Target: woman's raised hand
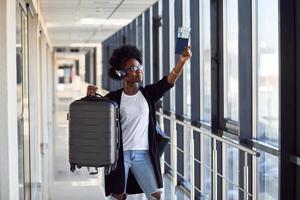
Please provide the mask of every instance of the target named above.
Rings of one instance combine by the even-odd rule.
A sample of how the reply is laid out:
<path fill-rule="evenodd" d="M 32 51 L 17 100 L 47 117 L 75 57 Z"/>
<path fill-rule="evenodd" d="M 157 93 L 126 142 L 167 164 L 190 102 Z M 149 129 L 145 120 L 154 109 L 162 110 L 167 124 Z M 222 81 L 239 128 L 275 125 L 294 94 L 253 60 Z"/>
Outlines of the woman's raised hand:
<path fill-rule="evenodd" d="M 179 58 L 179 62 L 182 64 L 183 64 L 192 57 L 191 46 L 187 46 L 182 53 Z"/>
<path fill-rule="evenodd" d="M 96 96 L 96 93 L 98 89 L 96 86 L 92 85 L 88 85 L 86 95 L 89 96 Z"/>

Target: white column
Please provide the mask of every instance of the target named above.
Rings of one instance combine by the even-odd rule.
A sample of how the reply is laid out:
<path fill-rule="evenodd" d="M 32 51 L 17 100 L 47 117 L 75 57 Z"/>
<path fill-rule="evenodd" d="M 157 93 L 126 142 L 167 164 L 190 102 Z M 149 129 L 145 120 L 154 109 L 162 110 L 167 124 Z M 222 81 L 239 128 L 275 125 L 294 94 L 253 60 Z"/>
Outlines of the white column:
<path fill-rule="evenodd" d="M 48 181 L 49 175 L 48 177 L 49 171 L 48 172 L 49 167 L 48 162 L 49 156 L 48 152 L 49 136 L 49 105 L 50 101 L 48 80 L 51 79 L 51 75 L 48 70 L 48 60 L 47 62 L 48 55 L 47 46 L 47 42 L 46 38 L 44 34 L 41 35 L 40 44 L 40 57 L 41 61 L 40 68 L 40 82 L 41 92 L 40 96 L 41 106 L 42 118 L 40 122 L 42 126 L 41 139 L 41 143 L 43 147 L 43 174 L 44 174 L 42 182 L 43 188 L 43 198 L 47 197 Z"/>
<path fill-rule="evenodd" d="M 30 145 L 31 167 L 32 195 L 36 197 L 40 196 L 41 178 L 41 151 L 40 147 L 41 139 L 41 120 L 43 119 L 43 115 L 40 119 L 39 113 L 40 103 L 39 99 L 40 99 L 39 74 L 40 67 L 39 56 L 39 22 L 38 15 L 33 16 L 28 16 L 29 28 L 28 26 L 29 39 L 29 89 L 30 127 Z"/>
<path fill-rule="evenodd" d="M 42 35 L 41 38 L 41 47 L 40 51 L 41 54 L 40 59 L 41 57 L 40 73 L 41 83 L 40 81 L 41 90 L 41 94 L 40 99 L 42 103 L 42 122 L 41 120 L 42 128 L 42 142 L 47 143 L 48 143 L 48 100 L 49 96 L 48 91 L 48 83 L 49 75 L 47 69 L 47 46 L 46 39 L 44 35 Z"/>
<path fill-rule="evenodd" d="M 97 48 L 96 53 L 97 53 L 96 56 L 97 65 L 95 66 L 97 66 L 96 73 L 97 73 L 96 78 L 96 85 L 99 89 L 102 88 L 102 45 L 100 44 L 101 45 L 97 45 L 96 50 Z"/>
<path fill-rule="evenodd" d="M 1 27 L 0 36 L 0 92 L 1 96 L 0 101 L 0 150 L 0 199 L 19 199 L 18 169 L 18 151 L 17 128 L 17 108 L 16 85 L 16 2 L 9 0 L 0 0 L 0 25 Z"/>

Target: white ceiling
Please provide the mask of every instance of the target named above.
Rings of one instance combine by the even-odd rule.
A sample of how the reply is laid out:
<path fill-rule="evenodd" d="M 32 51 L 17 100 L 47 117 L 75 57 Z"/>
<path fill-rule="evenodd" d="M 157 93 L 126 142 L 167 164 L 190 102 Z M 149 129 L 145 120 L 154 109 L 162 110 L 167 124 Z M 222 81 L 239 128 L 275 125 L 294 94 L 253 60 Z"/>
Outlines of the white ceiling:
<path fill-rule="evenodd" d="M 42 14 L 44 18 L 53 46 L 79 46 L 83 43 L 99 43 L 130 22 L 136 17 L 156 2 L 158 0 L 40 0 Z"/>

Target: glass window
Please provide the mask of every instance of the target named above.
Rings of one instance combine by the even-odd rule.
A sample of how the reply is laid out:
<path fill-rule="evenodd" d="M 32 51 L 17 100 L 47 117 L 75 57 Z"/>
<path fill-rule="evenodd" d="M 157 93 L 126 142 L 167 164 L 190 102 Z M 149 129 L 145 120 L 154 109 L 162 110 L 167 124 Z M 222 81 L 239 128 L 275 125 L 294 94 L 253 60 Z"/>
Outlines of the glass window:
<path fill-rule="evenodd" d="M 253 101 L 254 105 L 253 108 L 254 136 L 260 140 L 273 146 L 278 147 L 279 135 L 279 24 L 278 1 L 270 0 L 259 1 L 253 1 L 253 21 L 253 75 Z M 273 199 L 278 199 L 279 181 L 279 161 L 278 157 L 263 152 L 258 160 L 256 173 L 257 181 L 256 185 L 258 193 L 258 199 L 262 200 Z"/>
<path fill-rule="evenodd" d="M 184 174 L 185 180 L 187 180 L 190 184 L 191 180 L 191 172 L 190 168 L 192 163 L 191 157 L 191 153 L 190 149 L 191 145 L 191 135 L 192 131 L 191 129 L 186 127 L 187 128 L 184 128 L 184 147 Z M 190 185 L 188 186 L 190 187 Z M 190 189 L 192 188 L 188 188 Z"/>
<path fill-rule="evenodd" d="M 212 155 L 211 147 L 212 148 L 211 138 L 207 136 L 202 135 L 201 138 L 201 146 L 202 148 L 201 159 L 203 162 L 201 170 L 202 180 L 202 189 L 204 197 L 204 199 L 212 199 L 211 191 L 212 189 L 212 184 L 211 179 L 212 181 L 212 175 L 211 168 L 212 168 L 211 164 L 212 160 L 211 161 Z"/>
<path fill-rule="evenodd" d="M 200 104 L 201 102 L 200 109 L 200 119 L 205 123 L 206 123 L 210 124 L 211 118 L 211 46 L 210 33 L 211 35 L 210 27 L 211 29 L 210 22 L 210 0 L 202 0 L 204 1 L 200 1 L 200 31 L 200 45 L 200 88 Z"/>
<path fill-rule="evenodd" d="M 138 19 L 137 32 L 137 45 L 138 49 L 143 49 L 143 28 L 142 23 L 143 19 L 142 21 L 142 17 L 141 15 Z"/>
<path fill-rule="evenodd" d="M 239 187 L 238 189 L 239 183 L 239 150 L 229 145 L 223 145 L 223 146 L 225 150 L 224 161 L 223 160 L 224 164 L 225 171 L 224 169 L 225 175 L 224 184 L 226 187 L 226 198 L 229 200 L 238 200 L 239 198 Z"/>
<path fill-rule="evenodd" d="M 279 199 L 278 191 L 279 191 L 278 183 L 279 177 L 279 161 L 278 157 L 265 153 L 261 153 L 261 155 L 258 159 L 258 164 L 257 183 L 258 199 L 260 200 Z"/>
<path fill-rule="evenodd" d="M 189 61 L 185 64 L 183 72 L 184 78 L 184 99 L 183 97 L 184 105 L 184 113 L 189 119 L 191 116 L 191 65 L 190 61 Z M 186 27 L 190 27 L 190 0 L 187 0 L 183 5 L 183 26 Z"/>
<path fill-rule="evenodd" d="M 170 6 L 169 4 L 170 12 L 169 24 L 170 26 L 170 63 L 170 72 L 175 66 L 175 29 L 175 16 L 174 12 L 175 6 L 175 0 L 170 0 Z M 170 90 L 170 111 L 175 112 L 176 107 L 175 102 L 176 97 L 175 94 L 175 88 L 174 88 Z"/>
<path fill-rule="evenodd" d="M 137 48 L 141 50 L 142 51 L 143 61 L 145 61 L 144 52 L 144 33 L 143 28 L 144 20 L 144 16 L 143 14 L 139 16 L 137 22 Z M 143 78 L 143 85 L 145 85 L 145 78 Z"/>
<path fill-rule="evenodd" d="M 224 93 L 224 118 L 234 121 L 238 121 L 238 88 L 238 26 L 238 0 L 225 0 L 223 10 L 224 14 L 223 23 L 223 41 L 224 53 L 223 58 L 224 66 L 223 71 L 224 83 L 223 81 L 224 87 L 223 89 Z"/>
<path fill-rule="evenodd" d="M 257 107 L 256 107 L 254 112 L 256 116 L 255 123 L 256 137 L 261 140 L 277 147 L 278 146 L 279 128 L 279 76 L 278 78 L 279 73 L 278 36 L 278 1 L 270 0 L 265 0 L 263 1 L 256 1 L 253 15 L 255 24 L 253 25 L 254 31 L 253 36 L 254 46 L 253 51 L 254 59 L 253 63 L 254 75 L 254 91 L 255 97 L 254 101 Z"/>

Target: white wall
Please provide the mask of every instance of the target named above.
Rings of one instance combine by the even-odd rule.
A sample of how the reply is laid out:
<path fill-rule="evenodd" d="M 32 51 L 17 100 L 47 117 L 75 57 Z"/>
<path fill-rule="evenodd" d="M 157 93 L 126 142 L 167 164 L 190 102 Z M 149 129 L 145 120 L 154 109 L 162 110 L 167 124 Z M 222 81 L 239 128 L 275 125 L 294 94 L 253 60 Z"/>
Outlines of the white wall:
<path fill-rule="evenodd" d="M 6 200 L 13 199 L 19 199 L 18 169 L 18 152 L 17 129 L 17 115 L 16 76 L 16 5 L 15 1 L 7 0 L 0 0 L 0 23 L 1 25 L 0 38 L 0 92 L 1 96 L 0 101 L 0 165 L 0 199 Z"/>

